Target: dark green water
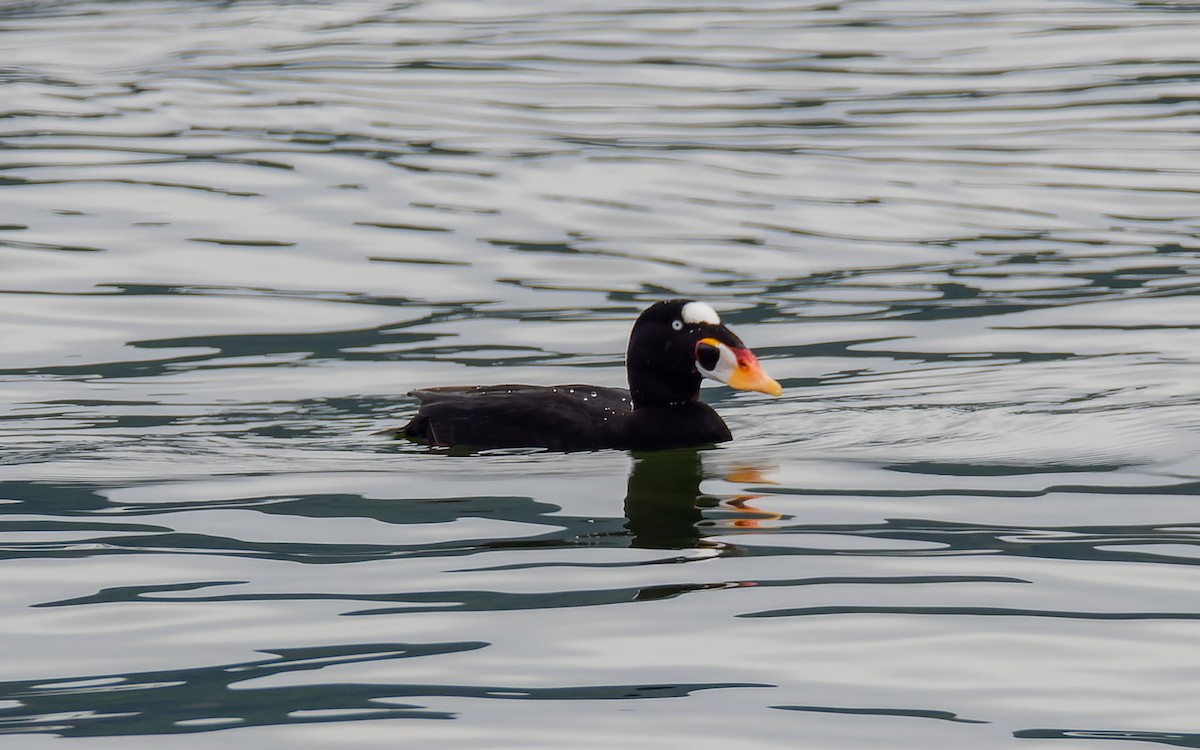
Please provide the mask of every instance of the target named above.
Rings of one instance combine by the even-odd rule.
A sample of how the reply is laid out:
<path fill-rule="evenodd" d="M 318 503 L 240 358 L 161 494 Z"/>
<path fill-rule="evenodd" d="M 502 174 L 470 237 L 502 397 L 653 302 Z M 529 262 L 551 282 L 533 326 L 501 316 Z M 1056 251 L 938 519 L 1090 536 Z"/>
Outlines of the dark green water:
<path fill-rule="evenodd" d="M 90 748 L 1002 748 L 1200 747 L 1200 397 L 1200 14 L 1187 2 L 798 3 L 348 2 L 9 2 L 0 8 L 0 727 L 5 750 L 76 742 Z M 718 448 L 660 453 L 439 452 L 373 435 L 413 414 L 411 387 L 498 382 L 623 384 L 624 340 L 639 309 L 670 296 L 709 300 L 785 386 L 783 398 L 705 389 L 736 437 Z"/>

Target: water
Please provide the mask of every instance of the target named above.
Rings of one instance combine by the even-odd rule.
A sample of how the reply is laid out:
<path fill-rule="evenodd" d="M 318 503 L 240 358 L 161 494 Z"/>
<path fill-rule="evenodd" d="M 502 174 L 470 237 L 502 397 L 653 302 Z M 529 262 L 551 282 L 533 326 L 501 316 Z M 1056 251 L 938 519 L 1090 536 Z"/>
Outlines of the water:
<path fill-rule="evenodd" d="M 1198 547 L 1200 304 L 1197 8 L 1193 3 L 1096 1 L 956 3 L 379 2 L 10 2 L 0 9 L 0 725 L 5 749 L 86 737 L 90 748 L 394 747 L 399 743 L 455 748 L 764 747 L 1200 747 Z M 786 388 L 782 399 L 706 389 L 736 437 L 718 448 L 660 454 L 442 453 L 372 435 L 411 416 L 414 386 L 500 382 L 623 384 L 622 354 L 631 319 L 650 301 L 679 295 L 710 300 Z"/>

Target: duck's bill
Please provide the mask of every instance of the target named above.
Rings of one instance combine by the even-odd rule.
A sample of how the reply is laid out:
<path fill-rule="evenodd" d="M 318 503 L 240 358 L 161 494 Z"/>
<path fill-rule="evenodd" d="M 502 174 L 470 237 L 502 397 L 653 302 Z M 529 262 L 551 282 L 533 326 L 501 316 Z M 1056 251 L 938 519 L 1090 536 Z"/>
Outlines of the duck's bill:
<path fill-rule="evenodd" d="M 740 390 L 761 392 L 777 397 L 781 395 L 782 391 L 781 385 L 764 371 L 753 353 L 746 349 L 732 349 L 737 359 L 737 366 L 735 370 L 726 382 L 730 387 Z"/>
<path fill-rule="evenodd" d="M 697 344 L 697 369 L 703 376 L 726 384 L 738 390 L 762 392 L 777 397 L 782 394 L 782 386 L 763 370 L 756 356 L 748 349 L 731 347 L 712 338 L 705 338 Z"/>

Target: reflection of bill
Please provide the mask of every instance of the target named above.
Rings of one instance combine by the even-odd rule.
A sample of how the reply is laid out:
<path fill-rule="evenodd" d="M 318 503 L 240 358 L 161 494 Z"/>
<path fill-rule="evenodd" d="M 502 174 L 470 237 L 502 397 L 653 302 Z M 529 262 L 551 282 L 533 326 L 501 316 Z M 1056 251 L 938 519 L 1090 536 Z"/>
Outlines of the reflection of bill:
<path fill-rule="evenodd" d="M 737 528 L 758 528 L 762 522 L 782 519 L 781 514 L 756 508 L 748 503 L 764 495 L 758 494 L 742 494 L 723 501 L 724 504 L 738 509 L 740 514 L 716 523 L 717 527 L 726 526 Z M 724 472 L 724 478 L 729 482 L 739 484 L 776 484 L 776 482 L 768 477 L 766 469 L 753 466 L 739 466 Z"/>
<path fill-rule="evenodd" d="M 762 497 L 762 495 L 740 495 L 724 502 L 728 505 L 737 508 L 743 516 L 727 519 L 724 524 L 717 522 L 717 526 L 725 525 L 735 528 L 759 528 L 762 522 L 782 519 L 782 514 L 762 510 L 748 504 L 749 501 Z"/>
<path fill-rule="evenodd" d="M 754 528 L 764 521 L 779 519 L 779 514 L 763 511 L 747 504 L 762 495 L 740 495 L 724 498 L 703 493 L 700 488 L 704 475 L 701 457 L 705 449 L 680 450 L 636 453 L 628 480 L 625 510 L 632 546 L 655 549 L 681 549 L 697 547 L 720 547 L 725 545 L 703 539 L 707 530 L 727 528 Z M 720 475 L 728 481 L 738 483 L 772 483 L 765 475 L 765 469 L 749 466 L 738 466 Z M 702 509 L 712 509 L 707 519 Z"/>

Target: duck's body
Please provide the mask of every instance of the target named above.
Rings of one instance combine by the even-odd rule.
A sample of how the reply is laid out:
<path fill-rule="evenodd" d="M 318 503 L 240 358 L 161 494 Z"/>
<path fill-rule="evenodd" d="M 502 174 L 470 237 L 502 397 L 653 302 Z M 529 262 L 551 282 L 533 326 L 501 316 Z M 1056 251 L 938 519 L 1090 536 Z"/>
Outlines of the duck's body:
<path fill-rule="evenodd" d="M 721 322 L 710 306 L 701 302 L 676 300 L 657 303 L 642 313 L 631 334 L 627 363 L 631 391 L 587 385 L 538 386 L 514 385 L 439 387 L 411 391 L 420 401 L 419 413 L 396 434 L 442 446 L 463 445 L 481 447 L 536 447 L 565 451 L 607 448 L 650 450 L 711 444 L 732 439 L 729 430 L 716 411 L 699 399 L 701 377 L 709 377 L 745 390 L 757 390 L 778 395 L 781 388 L 762 371 L 754 357 Z"/>
<path fill-rule="evenodd" d="M 404 435 L 438 445 L 472 445 L 496 447 L 536 447 L 565 451 L 601 448 L 655 449 L 723 442 L 731 438 L 730 432 L 714 409 L 700 401 L 689 401 L 679 405 L 633 409 L 629 390 L 579 384 L 545 386 L 507 385 L 428 388 L 410 392 L 420 400 L 420 412 L 404 429 Z"/>

